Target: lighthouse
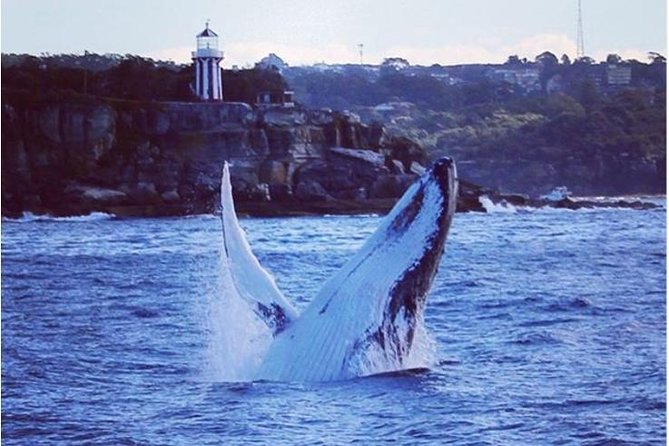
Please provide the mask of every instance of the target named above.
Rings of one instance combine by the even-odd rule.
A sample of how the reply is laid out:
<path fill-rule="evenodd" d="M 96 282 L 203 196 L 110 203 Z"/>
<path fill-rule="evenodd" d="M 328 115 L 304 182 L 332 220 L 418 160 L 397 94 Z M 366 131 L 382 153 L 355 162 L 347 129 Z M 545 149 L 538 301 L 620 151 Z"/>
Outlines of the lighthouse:
<path fill-rule="evenodd" d="M 192 59 L 195 65 L 195 92 L 200 99 L 207 101 L 223 101 L 223 94 L 221 72 L 219 64 L 223 59 L 223 52 L 218 49 L 218 35 L 209 28 L 209 22 L 206 22 L 206 26 L 204 30 L 196 36 L 197 42 L 197 50 L 192 52 Z"/>

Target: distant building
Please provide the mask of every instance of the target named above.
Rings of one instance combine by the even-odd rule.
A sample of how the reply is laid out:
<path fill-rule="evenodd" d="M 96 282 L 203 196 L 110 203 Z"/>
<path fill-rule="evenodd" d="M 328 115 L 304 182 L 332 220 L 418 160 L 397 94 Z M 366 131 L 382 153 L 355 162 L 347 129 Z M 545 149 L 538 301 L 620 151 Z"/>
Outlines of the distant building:
<path fill-rule="evenodd" d="M 621 65 L 617 65 L 609 64 L 606 69 L 606 81 L 607 85 L 614 86 L 625 86 L 629 85 L 631 81 L 632 71 L 630 66 Z"/>
<path fill-rule="evenodd" d="M 256 100 L 256 106 L 260 108 L 278 107 L 285 108 L 291 108 L 295 106 L 293 99 L 294 92 L 289 90 L 276 90 L 274 91 L 263 91 L 258 94 Z"/>
<path fill-rule="evenodd" d="M 280 73 L 288 67 L 288 64 L 283 61 L 279 56 L 274 53 L 270 53 L 270 54 L 259 61 L 255 66 L 256 69 L 271 70 L 276 71 Z"/>
<path fill-rule="evenodd" d="M 540 79 L 540 71 L 536 68 L 496 68 L 491 71 L 488 76 L 491 80 L 499 82 L 506 82 L 511 84 L 520 86 L 524 90 L 528 92 L 538 90 L 541 88 Z"/>
<path fill-rule="evenodd" d="M 311 69 L 318 72 L 338 71 L 342 71 L 334 65 L 327 64 L 324 62 L 319 62 L 321 63 L 316 63 L 309 67 Z"/>
<path fill-rule="evenodd" d="M 196 36 L 197 42 L 197 50 L 192 52 L 192 59 L 194 63 L 196 72 L 195 85 L 195 92 L 200 99 L 207 101 L 223 101 L 223 90 L 220 63 L 223 59 L 223 52 L 218 49 L 218 35 L 209 28 L 208 21 L 204 30 Z"/>
<path fill-rule="evenodd" d="M 434 74 L 430 74 L 430 76 L 442 82 L 447 85 L 453 86 L 454 85 L 460 84 L 462 83 L 462 79 L 457 78 L 450 75 L 451 74 L 443 73 L 432 73 Z"/>

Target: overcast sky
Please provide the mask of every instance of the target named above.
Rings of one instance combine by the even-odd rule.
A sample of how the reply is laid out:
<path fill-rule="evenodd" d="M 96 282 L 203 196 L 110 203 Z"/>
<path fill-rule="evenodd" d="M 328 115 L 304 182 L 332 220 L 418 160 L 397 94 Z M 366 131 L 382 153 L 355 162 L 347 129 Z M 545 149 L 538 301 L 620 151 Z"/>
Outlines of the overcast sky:
<path fill-rule="evenodd" d="M 359 61 L 358 43 L 364 44 L 364 63 L 379 63 L 386 57 L 404 57 L 414 64 L 448 64 L 486 62 L 504 62 L 511 53 L 531 59 L 545 50 L 574 57 L 576 50 L 577 0 L 216 0 L 1 0 L 1 47 L 3 53 L 81 53 L 85 50 L 100 53 L 129 53 L 182 62 L 188 61 L 195 42 L 195 34 L 202 30 L 207 19 L 211 20 L 210 27 L 220 35 L 220 47 L 225 53 L 224 67 L 252 64 L 272 51 L 294 66 L 319 62 L 342 63 Z M 585 48 L 586 54 L 600 60 L 610 53 L 617 53 L 626 58 L 645 60 L 647 51 L 656 51 L 666 55 L 666 0 L 582 0 Z"/>

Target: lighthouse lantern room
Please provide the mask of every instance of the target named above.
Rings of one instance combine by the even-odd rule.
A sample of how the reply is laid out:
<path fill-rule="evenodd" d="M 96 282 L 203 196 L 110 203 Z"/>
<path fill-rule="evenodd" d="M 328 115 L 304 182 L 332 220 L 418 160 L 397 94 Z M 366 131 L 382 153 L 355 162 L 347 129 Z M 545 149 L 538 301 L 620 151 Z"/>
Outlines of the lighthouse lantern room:
<path fill-rule="evenodd" d="M 218 49 L 218 35 L 209 28 L 209 22 L 206 22 L 206 28 L 196 36 L 197 40 L 197 50 L 192 52 L 192 57 L 195 67 L 195 92 L 200 99 L 207 101 L 223 101 L 223 94 L 221 72 L 219 65 L 223 58 L 223 52 Z"/>

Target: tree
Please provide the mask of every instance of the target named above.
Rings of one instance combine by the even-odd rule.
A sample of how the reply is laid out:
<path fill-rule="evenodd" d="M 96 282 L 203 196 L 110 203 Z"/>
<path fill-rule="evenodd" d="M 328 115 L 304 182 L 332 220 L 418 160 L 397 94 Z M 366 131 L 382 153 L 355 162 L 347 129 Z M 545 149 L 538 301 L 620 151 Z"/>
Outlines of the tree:
<path fill-rule="evenodd" d="M 567 54 L 563 54 L 561 58 L 561 63 L 564 65 L 570 65 L 571 63 L 571 61 L 568 55 Z"/>
<path fill-rule="evenodd" d="M 600 98 L 599 92 L 596 85 L 592 79 L 586 78 L 577 83 L 575 93 L 575 98 L 587 109 L 585 110 L 590 110 L 599 102 Z"/>
<path fill-rule="evenodd" d="M 510 55 L 505 63 L 505 65 L 520 65 L 521 63 L 521 61 L 518 55 Z"/>
<path fill-rule="evenodd" d="M 587 56 L 583 56 L 581 57 L 576 59 L 574 63 L 577 64 L 591 65 L 595 63 L 595 60 L 591 57 Z"/>
<path fill-rule="evenodd" d="M 223 78 L 224 97 L 227 101 L 238 102 L 244 102 L 250 104 L 255 103 L 258 93 L 263 92 L 274 92 L 286 90 L 287 85 L 281 74 L 274 70 L 244 69 L 246 70 L 223 70 L 222 74 Z"/>
<path fill-rule="evenodd" d="M 585 117 L 585 110 L 583 106 L 571 96 L 563 93 L 558 93 L 546 97 L 543 102 L 544 104 L 544 112 L 547 116 L 552 118 L 561 114 L 572 114 L 581 117 Z"/>
<path fill-rule="evenodd" d="M 655 52 L 648 52 L 648 57 L 651 61 L 651 63 L 655 64 L 657 63 L 666 64 L 666 57 L 665 57 L 659 53 Z"/>
<path fill-rule="evenodd" d="M 622 58 L 617 54 L 609 54 L 606 59 L 606 63 L 610 65 L 616 65 L 621 63 L 622 62 Z"/>
<path fill-rule="evenodd" d="M 552 53 L 548 51 L 546 51 L 536 56 L 535 61 L 545 66 L 553 66 L 558 64 L 558 60 L 556 56 Z"/>
<path fill-rule="evenodd" d="M 398 57 L 394 57 L 390 58 L 386 58 L 381 65 L 379 70 L 381 76 L 392 76 L 399 73 L 404 70 L 408 68 L 410 64 L 406 59 Z"/>

